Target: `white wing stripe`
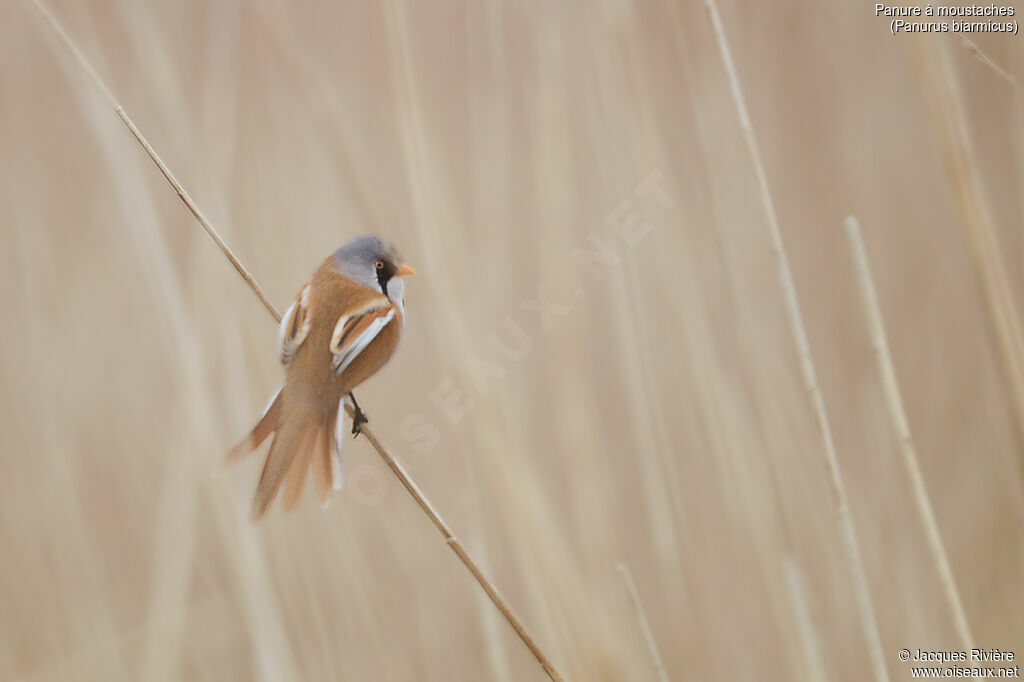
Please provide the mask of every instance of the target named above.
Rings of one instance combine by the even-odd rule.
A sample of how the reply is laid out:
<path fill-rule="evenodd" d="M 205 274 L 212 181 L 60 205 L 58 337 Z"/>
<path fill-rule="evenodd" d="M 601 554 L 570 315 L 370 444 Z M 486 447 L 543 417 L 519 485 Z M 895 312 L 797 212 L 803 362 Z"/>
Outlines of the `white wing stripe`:
<path fill-rule="evenodd" d="M 286 311 L 282 317 L 279 327 L 278 348 L 278 354 L 283 362 L 287 362 L 287 358 L 285 349 L 286 345 L 286 334 L 297 304 L 293 302 Z"/>
<path fill-rule="evenodd" d="M 278 343 L 281 362 L 287 365 L 291 360 L 308 335 L 311 323 L 311 311 L 309 305 L 310 285 L 306 284 L 298 296 L 298 300 L 291 305 L 282 318 L 279 330 L 279 339 Z"/>
<path fill-rule="evenodd" d="M 273 404 L 280 394 L 283 388 L 283 384 L 282 386 L 278 388 L 267 403 L 263 411 L 261 416 L 265 416 Z"/>
<path fill-rule="evenodd" d="M 392 308 L 383 316 L 372 321 L 352 342 L 348 350 L 335 354 L 334 361 L 336 374 L 343 372 L 351 363 L 373 340 L 380 332 L 394 317 L 395 310 Z"/>
<path fill-rule="evenodd" d="M 345 418 L 346 414 L 345 407 L 349 397 L 345 394 L 339 402 L 338 414 L 336 420 L 335 429 L 332 435 L 333 443 L 333 447 L 331 455 L 331 480 L 333 489 L 338 490 L 342 489 L 343 481 L 341 459 L 341 445 L 345 432 Z"/>

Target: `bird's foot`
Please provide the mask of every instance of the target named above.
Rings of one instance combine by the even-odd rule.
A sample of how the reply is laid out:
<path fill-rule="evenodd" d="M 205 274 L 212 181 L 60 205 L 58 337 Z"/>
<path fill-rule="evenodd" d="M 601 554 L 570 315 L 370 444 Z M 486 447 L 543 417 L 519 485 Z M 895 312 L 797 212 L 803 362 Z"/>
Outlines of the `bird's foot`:
<path fill-rule="evenodd" d="M 353 409 L 353 422 L 351 432 L 354 438 L 360 434 L 362 425 L 369 422 L 367 415 L 361 409 L 355 399 L 354 395 L 350 392 L 349 397 L 351 398 Z"/>
<path fill-rule="evenodd" d="M 369 420 L 365 414 L 360 408 L 356 407 L 354 412 L 352 430 L 353 437 L 358 436 L 362 429 L 362 424 L 367 424 Z"/>

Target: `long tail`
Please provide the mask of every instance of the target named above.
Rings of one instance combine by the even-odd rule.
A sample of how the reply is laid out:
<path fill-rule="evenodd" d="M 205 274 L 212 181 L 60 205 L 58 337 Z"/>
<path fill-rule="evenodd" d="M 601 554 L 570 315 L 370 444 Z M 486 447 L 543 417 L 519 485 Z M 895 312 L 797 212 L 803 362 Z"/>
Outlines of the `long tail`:
<path fill-rule="evenodd" d="M 282 395 L 280 390 L 272 400 L 260 420 L 249 434 L 229 452 L 224 461 L 225 466 L 238 461 L 255 450 L 273 433 L 273 439 L 262 471 L 253 502 L 253 518 L 257 519 L 264 515 L 271 505 L 282 485 L 284 485 L 284 506 L 287 511 L 293 509 L 300 499 L 308 472 L 312 468 L 314 481 L 320 502 L 326 505 L 331 488 L 340 488 L 341 478 L 335 430 L 338 413 L 334 412 L 325 420 L 310 420 L 304 415 L 287 415 Z"/>
<path fill-rule="evenodd" d="M 222 464 L 224 468 L 239 461 L 259 447 L 269 435 L 277 430 L 282 418 L 283 407 L 282 388 L 279 388 L 265 410 L 261 418 L 249 434 L 228 453 Z"/>

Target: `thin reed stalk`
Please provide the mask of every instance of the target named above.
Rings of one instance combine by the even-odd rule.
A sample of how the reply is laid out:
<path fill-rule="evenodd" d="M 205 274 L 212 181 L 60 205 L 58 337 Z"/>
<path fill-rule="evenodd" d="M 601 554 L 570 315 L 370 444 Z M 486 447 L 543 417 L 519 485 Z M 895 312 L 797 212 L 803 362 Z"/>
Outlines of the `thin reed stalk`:
<path fill-rule="evenodd" d="M 958 36 L 960 42 L 974 58 L 989 68 L 1012 87 L 1016 96 L 1020 97 L 1022 93 L 1018 82 L 1013 76 L 983 52 L 977 44 L 962 35 Z"/>
<path fill-rule="evenodd" d="M 430 502 L 399 461 L 392 456 L 371 431 L 364 424 L 360 430 L 420 507 L 443 536 L 447 543 L 483 589 L 492 602 L 513 628 L 553 681 L 561 682 L 563 679 L 518 618 L 511 610 L 492 582 L 485 575 L 464 547 L 461 542 Z M 353 408 L 346 404 L 346 409 L 351 419 L 354 415 Z"/>
<path fill-rule="evenodd" d="M 1013 407 L 1014 421 L 1019 443 L 1024 444 L 1024 328 L 1018 314 L 1012 286 L 1001 255 L 1002 250 L 985 201 L 959 85 L 945 46 L 941 43 L 921 42 L 916 44 L 921 52 L 919 62 L 925 76 L 924 80 L 933 104 L 928 110 L 935 115 L 941 138 L 941 142 L 961 219 L 960 223 L 972 255 L 985 299 L 991 331 L 996 340 L 1002 367 L 1002 375 Z"/>
<path fill-rule="evenodd" d="M 852 581 L 862 627 L 875 677 L 880 682 L 889 679 L 867 577 L 848 504 L 848 500 L 821 389 L 819 385 L 792 273 L 760 154 L 759 148 L 715 0 L 704 0 L 728 78 L 744 139 L 756 176 L 760 197 L 770 230 L 772 243 L 789 322 L 799 358 L 805 386 L 812 399 L 814 411 L 824 442 L 824 451 L 831 478 L 839 529 Z"/>
<path fill-rule="evenodd" d="M 818 682 L 825 682 L 829 680 L 821 653 L 817 631 L 810 611 L 803 572 L 793 555 L 787 554 L 784 559 L 783 566 L 791 605 L 793 609 L 806 667 L 805 680 L 814 680 Z"/>
<path fill-rule="evenodd" d="M 630 570 L 626 564 L 620 563 L 617 568 L 623 579 L 625 587 L 633 606 L 641 632 L 646 644 L 659 682 L 671 682 L 666 671 L 656 642 Z"/>
<path fill-rule="evenodd" d="M 250 272 L 219 235 L 196 203 L 174 175 L 117 100 L 112 91 L 54 16 L 39 0 L 30 0 L 34 5 L 100 91 L 173 188 L 178 196 L 246 282 L 271 314 L 280 322 L 281 315 Z"/>
<path fill-rule="evenodd" d="M 855 217 L 850 216 L 844 221 L 866 314 L 868 318 L 871 340 L 884 390 L 890 415 L 898 437 L 901 453 L 911 479 L 914 500 L 926 532 L 926 538 L 952 611 L 956 630 L 964 650 L 970 649 L 975 641 L 971 633 L 957 586 L 938 527 L 921 470 L 905 411 L 888 344 L 881 312 L 858 222 Z"/>
<path fill-rule="evenodd" d="M 519 619 L 512 611 L 493 583 L 483 572 L 451 529 L 398 460 L 386 449 L 368 427 L 363 424 L 361 432 L 442 535 L 446 542 L 534 656 L 553 682 L 563 682 L 561 676 Z M 257 281 L 221 237 L 192 198 L 116 99 L 113 93 L 54 16 L 37 0 L 31 1 L 99 89 L 193 215 L 261 301 L 277 322 L 281 321 L 280 313 L 265 294 Z M 353 415 L 352 407 L 346 406 L 349 416 Z"/>
<path fill-rule="evenodd" d="M 281 320 L 280 312 L 269 299 L 255 278 L 234 253 L 213 227 L 190 195 L 179 182 L 156 151 L 137 127 L 134 122 L 120 105 L 116 105 L 116 112 L 176 192 L 179 197 L 243 279 L 250 287 L 277 322 Z"/>

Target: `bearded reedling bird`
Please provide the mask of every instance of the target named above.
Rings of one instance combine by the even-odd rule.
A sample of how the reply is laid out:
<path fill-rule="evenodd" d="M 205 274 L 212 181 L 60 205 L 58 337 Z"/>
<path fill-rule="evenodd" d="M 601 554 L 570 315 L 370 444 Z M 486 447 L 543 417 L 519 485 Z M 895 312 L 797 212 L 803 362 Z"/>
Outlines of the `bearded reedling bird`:
<path fill-rule="evenodd" d="M 268 510 L 283 482 L 285 509 L 292 509 L 298 502 L 310 467 L 320 501 L 325 504 L 330 490 L 341 488 L 340 448 L 345 401 L 351 400 L 354 411 L 352 433 L 357 436 L 361 424 L 367 421 L 352 394 L 353 389 L 380 369 L 388 361 L 397 346 L 404 324 L 404 275 L 416 274 L 389 243 L 375 236 L 361 236 L 340 247 L 323 262 L 300 292 L 281 320 L 279 341 L 280 359 L 286 370 L 286 378 L 250 434 L 228 453 L 225 463 L 234 463 L 259 447 L 269 435 L 274 434 L 253 501 L 253 517 L 258 518 Z"/>

